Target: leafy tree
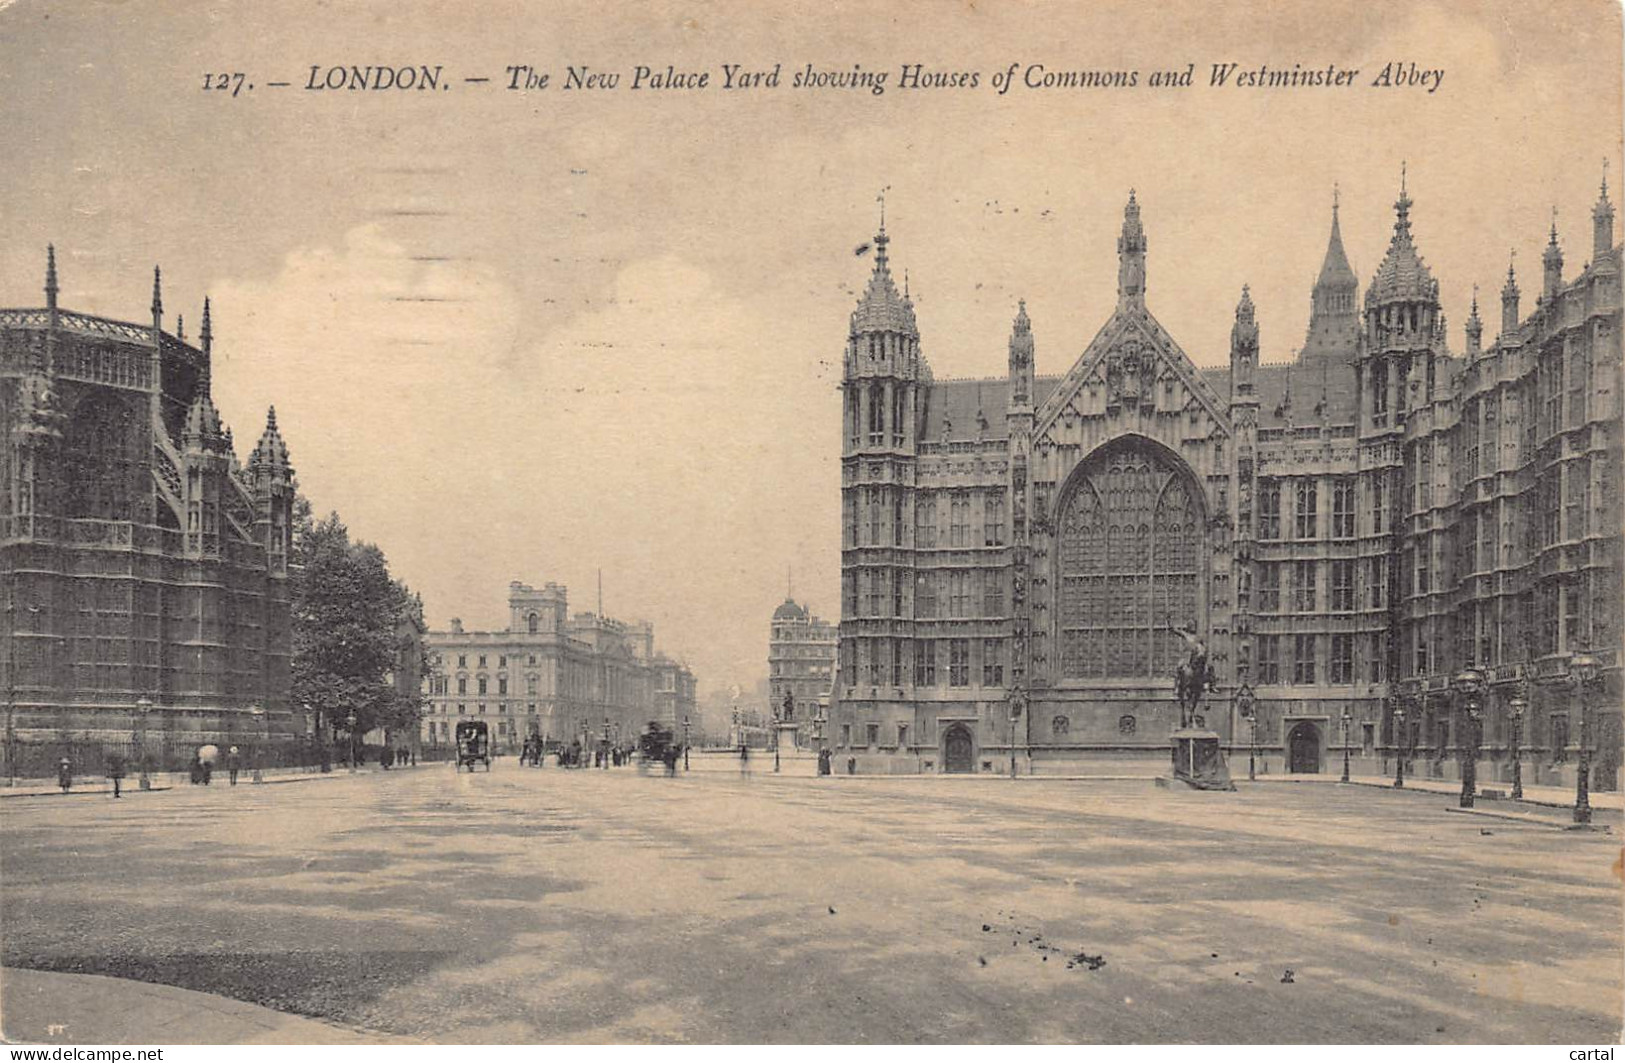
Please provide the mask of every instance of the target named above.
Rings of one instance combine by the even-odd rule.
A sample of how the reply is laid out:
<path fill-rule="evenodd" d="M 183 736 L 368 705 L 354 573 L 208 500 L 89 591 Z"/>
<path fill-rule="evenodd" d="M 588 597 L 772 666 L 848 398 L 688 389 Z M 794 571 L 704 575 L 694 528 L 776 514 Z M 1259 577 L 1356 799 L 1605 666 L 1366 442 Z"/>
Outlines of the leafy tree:
<path fill-rule="evenodd" d="M 422 602 L 390 574 L 384 553 L 373 544 L 351 540 L 347 529 L 336 513 L 314 521 L 308 502 L 301 498 L 295 510 L 294 565 L 292 573 L 292 693 L 295 704 L 307 704 L 319 711 L 327 725 L 344 728 L 353 713 L 359 734 L 380 726 L 396 730 L 414 728 L 419 711 L 417 687 L 427 663 L 419 653 L 408 694 L 390 683 L 402 661 L 404 624 L 422 622 Z"/>

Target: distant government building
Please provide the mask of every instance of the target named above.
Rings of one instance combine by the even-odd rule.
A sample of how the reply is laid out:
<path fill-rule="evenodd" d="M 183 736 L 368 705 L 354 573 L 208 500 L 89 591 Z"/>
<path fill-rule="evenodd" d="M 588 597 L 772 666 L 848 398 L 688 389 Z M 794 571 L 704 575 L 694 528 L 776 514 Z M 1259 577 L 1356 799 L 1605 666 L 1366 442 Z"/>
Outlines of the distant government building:
<path fill-rule="evenodd" d="M 273 411 L 245 467 L 210 397 L 212 331 L 208 300 L 204 302 L 198 346 L 185 341 L 180 320 L 166 333 L 158 272 L 154 272 L 150 321 L 130 324 L 59 307 L 55 251 L 48 249 L 43 309 L 0 309 L 0 427 L 7 453 L 0 470 L 3 530 L 0 534 L 0 664 L 4 670 L 7 749 L 13 741 L 129 741 L 141 725 L 179 744 L 304 733 L 289 711 L 290 620 L 288 578 L 294 472 Z"/>
<path fill-rule="evenodd" d="M 1569 273 L 1555 223 L 1544 252 L 1537 293 L 1526 303 L 1511 265 L 1501 291 L 1499 335 L 1486 344 L 1477 298 L 1453 351 L 1434 276 L 1419 252 L 1403 180 L 1388 248 L 1362 294 L 1342 243 L 1336 200 L 1303 348 L 1289 361 L 1260 364 L 1260 329 L 1247 287 L 1240 286 L 1227 366 L 1197 367 L 1148 309 L 1148 236 L 1132 192 L 1123 215 L 1116 310 L 1061 377 L 1036 374 L 1037 333 L 1023 304 L 1014 315 L 1006 376 L 980 380 L 934 380 L 909 295 L 894 284 L 883 223 L 869 283 L 851 316 L 843 371 L 842 604 L 833 742 L 841 765 L 864 771 L 980 772 L 1090 770 L 1124 758 L 1165 757 L 1178 716 L 1172 675 L 1189 651 L 1181 627 L 1203 639 L 1218 681 L 1196 711 L 1243 760 L 1255 736 L 1270 771 L 1337 771 L 1345 747 L 1365 771 L 1390 770 L 1400 748 L 1416 773 L 1454 777 L 1466 717 L 1452 680 L 1470 668 L 1484 678 L 1479 779 L 1504 778 L 1516 730 L 1527 780 L 1572 786 L 1582 725 L 1570 664 L 1583 653 L 1600 661 L 1603 687 L 1590 686 L 1594 786 L 1613 788 L 1619 756 L 1621 259 L 1606 182 L 1593 208 L 1588 263 Z M 1514 697 L 1529 707 L 1513 721 Z"/>
<path fill-rule="evenodd" d="M 838 625 L 819 618 L 806 606 L 788 596 L 772 615 L 769 639 L 769 697 L 772 710 L 783 714 L 787 697 L 791 699 L 792 722 L 799 724 L 796 734 L 798 745 L 812 745 L 820 738 L 827 721 L 837 662 Z"/>
<path fill-rule="evenodd" d="M 589 613 L 569 614 L 567 588 L 554 582 L 537 589 L 516 580 L 509 585 L 507 628 L 488 632 L 465 631 L 461 619 L 452 619 L 449 631 L 429 631 L 424 640 L 432 662 L 420 739 L 428 746 L 453 745 L 457 721 L 485 720 L 497 749 L 515 749 L 530 735 L 567 744 L 576 739 L 602 740 L 607 729 L 612 741 L 631 743 L 654 720 L 680 733 L 686 717 L 697 730 L 695 677 L 685 665 L 655 651 L 653 625 L 646 621 L 625 622 Z"/>

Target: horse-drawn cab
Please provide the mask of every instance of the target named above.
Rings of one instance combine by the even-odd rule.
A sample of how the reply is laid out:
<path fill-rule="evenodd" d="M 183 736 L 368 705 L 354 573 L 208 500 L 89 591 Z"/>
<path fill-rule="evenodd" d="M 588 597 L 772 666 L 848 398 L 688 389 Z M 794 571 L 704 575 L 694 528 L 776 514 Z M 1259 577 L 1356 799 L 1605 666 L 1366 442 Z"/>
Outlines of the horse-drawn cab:
<path fill-rule="evenodd" d="M 639 737 L 640 769 L 656 763 L 664 765 L 668 773 L 674 772 L 676 761 L 681 752 L 681 748 L 672 730 L 665 727 L 658 721 L 650 721 L 645 732 Z"/>
<path fill-rule="evenodd" d="M 476 763 L 483 762 L 487 772 L 491 767 L 491 760 L 488 727 L 486 721 L 472 721 L 466 720 L 457 722 L 455 733 L 457 753 L 455 765 L 460 772 L 464 766 L 472 773 Z"/>

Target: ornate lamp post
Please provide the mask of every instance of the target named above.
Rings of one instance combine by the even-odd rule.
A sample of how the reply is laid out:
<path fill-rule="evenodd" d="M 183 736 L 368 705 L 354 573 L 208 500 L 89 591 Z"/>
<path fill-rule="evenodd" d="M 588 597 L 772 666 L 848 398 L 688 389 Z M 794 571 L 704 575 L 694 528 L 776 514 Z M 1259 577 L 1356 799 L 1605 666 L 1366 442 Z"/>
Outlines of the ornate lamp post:
<path fill-rule="evenodd" d="M 356 739 L 357 717 L 353 711 L 346 716 L 347 732 L 347 742 L 349 747 L 348 766 L 351 773 L 357 772 L 356 757 L 357 744 Z"/>
<path fill-rule="evenodd" d="M 1343 751 L 1343 757 L 1342 772 L 1340 781 L 1347 784 L 1350 780 L 1350 752 L 1349 747 L 1351 715 L 1346 705 L 1340 717 Z"/>
<path fill-rule="evenodd" d="M 146 743 L 146 734 L 148 715 L 153 707 L 153 703 L 143 696 L 136 702 L 137 722 L 136 754 L 138 759 L 139 787 L 142 791 L 149 791 L 152 786 L 149 770 Z"/>
<path fill-rule="evenodd" d="M 265 710 L 257 704 L 250 707 L 250 713 L 255 722 L 255 744 L 252 761 L 252 782 L 258 784 L 263 783 L 262 761 L 263 757 L 263 747 L 268 741 L 268 731 Z"/>
<path fill-rule="evenodd" d="M 1589 771 L 1590 765 L 1588 723 L 1589 711 L 1589 690 L 1598 678 L 1600 667 L 1597 659 L 1582 652 L 1571 659 L 1569 666 L 1576 688 L 1579 714 L 1579 757 L 1577 767 L 1576 798 L 1572 820 L 1577 824 L 1590 824 L 1592 817 L 1589 795 Z"/>
<path fill-rule="evenodd" d="M 1473 669 L 1468 669 L 1456 675 L 1453 684 L 1462 704 L 1462 734 L 1458 736 L 1458 744 L 1461 779 L 1460 808 L 1470 808 L 1474 806 L 1476 794 L 1476 762 L 1479 751 L 1479 727 L 1481 698 L 1484 685 L 1483 674 Z"/>
<path fill-rule="evenodd" d="M 1404 750 L 1406 713 L 1403 699 L 1395 696 L 1392 700 L 1392 717 L 1394 733 L 1393 737 L 1395 750 L 1396 774 L 1393 788 L 1404 789 L 1405 748 Z"/>
<path fill-rule="evenodd" d="M 689 717 L 686 713 L 683 718 L 683 738 L 684 772 L 690 771 L 689 758 L 690 728 L 690 721 Z"/>
<path fill-rule="evenodd" d="M 1528 706 L 1523 696 L 1514 696 L 1510 701 L 1508 706 L 1512 724 L 1512 764 L 1513 772 L 1511 798 L 1520 801 L 1523 797 L 1521 769 L 1521 759 L 1522 723 Z"/>
<path fill-rule="evenodd" d="M 1256 717 L 1256 696 L 1249 684 L 1244 681 L 1234 694 L 1235 703 L 1237 712 L 1249 722 L 1250 736 L 1249 759 L 1249 781 L 1256 781 L 1257 722 Z"/>

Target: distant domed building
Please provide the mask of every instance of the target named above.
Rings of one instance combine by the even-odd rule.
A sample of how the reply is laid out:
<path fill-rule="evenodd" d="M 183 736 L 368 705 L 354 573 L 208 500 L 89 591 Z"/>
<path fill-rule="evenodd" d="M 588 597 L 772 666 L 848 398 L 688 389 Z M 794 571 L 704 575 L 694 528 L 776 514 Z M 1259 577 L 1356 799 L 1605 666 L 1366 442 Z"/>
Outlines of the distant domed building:
<path fill-rule="evenodd" d="M 837 626 L 814 615 L 810 609 L 788 597 L 773 613 L 769 646 L 769 697 L 772 712 L 783 716 L 787 695 L 792 699 L 793 714 L 791 721 L 799 725 L 796 735 L 797 744 L 810 746 L 817 742 L 826 723 L 835 671 L 838 635 Z"/>
<path fill-rule="evenodd" d="M 1303 348 L 1288 360 L 1261 363 L 1259 313 L 1241 280 L 1227 366 L 1197 366 L 1148 307 L 1148 238 L 1132 191 L 1123 212 L 1116 309 L 1061 376 L 1038 374 L 1036 330 L 1025 304 L 1017 305 L 1003 377 L 934 379 L 909 293 L 894 283 L 883 222 L 869 282 L 850 318 L 843 372 L 842 596 L 834 746 L 861 771 L 991 772 L 1106 771 L 1126 757 L 1167 758 L 1170 732 L 1182 723 L 1174 682 L 1180 664 L 1203 659 L 1214 677 L 1188 722 L 1217 732 L 1232 755 L 1256 741 L 1271 771 L 1320 772 L 1346 748 L 1365 771 L 1388 771 L 1399 753 L 1425 774 L 1452 776 L 1460 755 L 1481 738 L 1482 780 L 1505 772 L 1516 730 L 1528 778 L 1572 786 L 1582 713 L 1569 665 L 1584 653 L 1601 660 L 1605 679 L 1587 743 L 1600 751 L 1595 784 L 1612 788 L 1619 751 L 1621 258 L 1605 183 L 1593 211 L 1592 261 L 1566 281 L 1555 225 L 1544 257 L 1544 290 L 1531 315 L 1520 315 L 1517 281 L 1508 269 L 1499 339 L 1485 347 L 1475 298 L 1460 352 L 1450 351 L 1437 281 L 1416 247 L 1403 179 L 1391 241 L 1363 296 L 1343 244 L 1336 200 Z M 1471 668 L 1488 684 L 1476 730 L 1451 682 Z"/>
<path fill-rule="evenodd" d="M 0 503 L 6 507 L 0 539 L 0 589 L 5 619 L 0 648 L 5 671 L 7 747 L 50 742 L 146 743 L 151 756 L 207 743 L 248 745 L 304 733 L 289 707 L 290 624 L 288 578 L 295 485 L 289 455 L 271 410 L 263 434 L 244 466 L 210 396 L 212 328 L 210 304 L 204 300 L 198 346 L 164 329 L 160 277 L 154 272 L 150 322 L 129 324 L 60 308 L 54 249 L 47 249 L 44 309 L 0 309 L 0 423 L 8 458 L 0 467 Z"/>

